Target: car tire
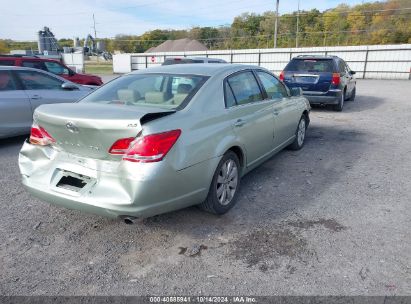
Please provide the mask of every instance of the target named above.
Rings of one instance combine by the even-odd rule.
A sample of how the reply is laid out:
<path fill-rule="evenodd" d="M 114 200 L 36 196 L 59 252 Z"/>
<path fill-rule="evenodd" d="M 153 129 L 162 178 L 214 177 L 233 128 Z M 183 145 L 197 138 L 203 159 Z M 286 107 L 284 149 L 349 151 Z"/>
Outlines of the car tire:
<path fill-rule="evenodd" d="M 295 138 L 293 142 L 288 148 L 291 150 L 299 150 L 303 147 L 305 142 L 306 130 L 308 126 L 308 124 L 307 119 L 305 115 L 302 115 L 298 124 L 297 129 L 295 133 Z"/>
<path fill-rule="evenodd" d="M 345 89 L 341 94 L 340 99 L 338 104 L 333 106 L 333 110 L 336 111 L 341 112 L 343 110 L 345 98 Z"/>
<path fill-rule="evenodd" d="M 220 161 L 213 176 L 208 195 L 205 201 L 199 205 L 200 208 L 208 212 L 220 215 L 225 213 L 235 205 L 237 200 L 241 176 L 241 168 L 239 160 L 236 154 L 229 150 Z"/>
<path fill-rule="evenodd" d="M 355 86 L 351 93 L 351 95 L 349 99 L 349 101 L 354 101 L 356 96 L 356 89 Z"/>

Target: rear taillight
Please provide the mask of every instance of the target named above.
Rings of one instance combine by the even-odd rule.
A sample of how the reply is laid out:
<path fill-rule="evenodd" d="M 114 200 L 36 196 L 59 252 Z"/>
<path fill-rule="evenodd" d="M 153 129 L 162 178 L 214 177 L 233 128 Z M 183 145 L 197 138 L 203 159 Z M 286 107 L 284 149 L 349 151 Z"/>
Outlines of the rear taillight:
<path fill-rule="evenodd" d="M 161 161 L 167 154 L 173 146 L 181 134 L 181 130 L 173 130 L 167 132 L 148 135 L 142 137 L 121 139 L 114 143 L 109 152 L 112 154 L 124 154 L 123 160 L 134 162 L 142 162 L 144 163 Z"/>
<path fill-rule="evenodd" d="M 332 78 L 332 85 L 334 85 L 338 86 L 340 83 L 340 74 L 338 73 L 333 73 Z"/>
<path fill-rule="evenodd" d="M 284 71 L 281 72 L 279 77 L 281 81 L 284 81 Z"/>
<path fill-rule="evenodd" d="M 135 139 L 136 138 L 132 137 L 130 138 L 126 138 L 117 140 L 111 147 L 109 150 L 110 155 L 111 154 L 118 155 L 123 155 L 128 149 L 130 145 Z"/>
<path fill-rule="evenodd" d="M 55 141 L 49 133 L 42 127 L 34 123 L 31 128 L 31 130 L 29 142 L 34 145 L 37 145 L 46 146 L 56 142 Z"/>

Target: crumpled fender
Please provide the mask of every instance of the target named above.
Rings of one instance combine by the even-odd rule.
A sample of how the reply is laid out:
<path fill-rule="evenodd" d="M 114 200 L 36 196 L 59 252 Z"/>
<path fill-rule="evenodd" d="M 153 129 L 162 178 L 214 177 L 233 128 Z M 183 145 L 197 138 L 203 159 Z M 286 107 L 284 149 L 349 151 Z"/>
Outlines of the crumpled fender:
<path fill-rule="evenodd" d="M 37 170 L 41 170 L 41 168 L 46 166 L 50 161 L 54 159 L 57 154 L 55 150 L 49 147 L 40 147 L 29 143 L 25 141 L 19 154 L 19 160 L 18 160 L 20 172 L 23 175 L 27 176 L 31 176 L 33 172 Z"/>

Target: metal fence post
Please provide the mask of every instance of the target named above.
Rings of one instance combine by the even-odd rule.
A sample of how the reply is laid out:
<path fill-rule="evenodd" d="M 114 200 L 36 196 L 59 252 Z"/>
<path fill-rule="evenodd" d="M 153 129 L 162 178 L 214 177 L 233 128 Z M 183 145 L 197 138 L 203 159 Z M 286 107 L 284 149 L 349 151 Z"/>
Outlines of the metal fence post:
<path fill-rule="evenodd" d="M 261 52 L 259 49 L 258 58 L 258 66 L 261 66 Z"/>
<path fill-rule="evenodd" d="M 364 80 L 365 78 L 365 77 L 367 69 L 368 57 L 369 49 L 367 45 L 366 52 L 365 61 L 364 65 L 363 78 Z"/>
<path fill-rule="evenodd" d="M 148 56 L 145 56 L 145 68 L 148 68 Z"/>

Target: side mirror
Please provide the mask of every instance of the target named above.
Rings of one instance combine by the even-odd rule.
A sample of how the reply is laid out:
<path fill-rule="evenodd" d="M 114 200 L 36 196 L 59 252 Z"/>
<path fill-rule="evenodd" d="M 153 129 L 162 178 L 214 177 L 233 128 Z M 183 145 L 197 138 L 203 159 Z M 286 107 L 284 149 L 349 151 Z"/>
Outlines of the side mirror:
<path fill-rule="evenodd" d="M 73 83 L 68 82 L 64 82 L 61 86 L 62 89 L 65 90 L 77 90 L 79 89 L 78 86 Z"/>
<path fill-rule="evenodd" d="M 290 92 L 291 96 L 295 97 L 302 96 L 303 94 L 303 92 L 301 88 L 299 87 L 294 87 L 290 89 Z"/>
<path fill-rule="evenodd" d="M 350 71 L 350 73 L 349 71 L 350 75 L 355 75 L 357 73 L 354 71 Z"/>

